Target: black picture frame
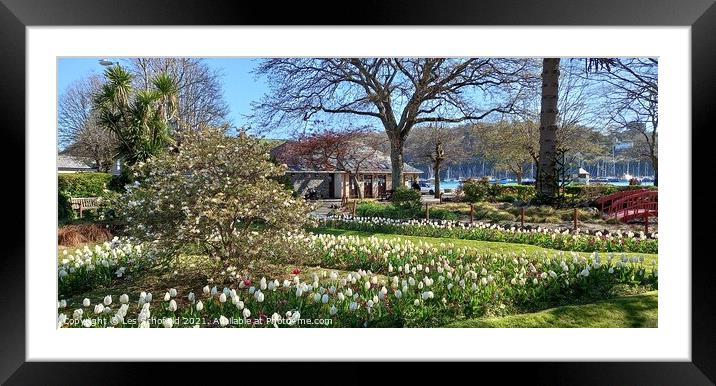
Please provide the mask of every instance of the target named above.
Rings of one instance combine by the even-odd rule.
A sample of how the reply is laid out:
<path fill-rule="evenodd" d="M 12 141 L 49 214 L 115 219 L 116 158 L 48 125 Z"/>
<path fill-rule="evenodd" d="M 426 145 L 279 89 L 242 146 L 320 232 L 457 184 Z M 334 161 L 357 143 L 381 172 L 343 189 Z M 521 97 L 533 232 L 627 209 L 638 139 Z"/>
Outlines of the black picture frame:
<path fill-rule="evenodd" d="M 3 134 L 6 190 L 10 194 L 2 207 L 7 227 L 4 239 L 5 252 L 0 259 L 0 358 L 0 379 L 9 384 L 108 384 L 133 382 L 120 374 L 149 371 L 163 376 L 163 383 L 186 379 L 187 368 L 175 363 L 67 363 L 25 362 L 25 231 L 24 209 L 33 202 L 18 203 L 25 194 L 25 168 L 19 167 L 25 160 L 25 124 L 26 26 L 100 25 L 336 25 L 335 21 L 348 25 L 490 25 L 691 26 L 692 94 L 692 177 L 708 176 L 710 138 L 716 110 L 716 8 L 712 0 L 657 0 L 646 2 L 639 0 L 502 0 L 476 1 L 452 0 L 388 1 L 368 0 L 355 4 L 319 1 L 309 2 L 257 2 L 176 0 L 172 1 L 112 0 L 0 0 L 0 121 Z M 709 238 L 708 211 L 710 188 L 692 184 L 692 208 L 692 303 L 691 362 L 473 363 L 467 371 L 478 373 L 497 371 L 509 375 L 508 380 L 545 384 L 711 384 L 716 383 L 716 295 L 716 279 L 714 259 L 705 246 Z M 234 364 L 203 364 L 209 368 L 200 370 L 205 384 L 214 376 L 227 374 L 226 367 Z M 251 364 L 252 373 L 266 373 L 265 365 Z M 675 259 L 687 257 L 667 256 Z"/>

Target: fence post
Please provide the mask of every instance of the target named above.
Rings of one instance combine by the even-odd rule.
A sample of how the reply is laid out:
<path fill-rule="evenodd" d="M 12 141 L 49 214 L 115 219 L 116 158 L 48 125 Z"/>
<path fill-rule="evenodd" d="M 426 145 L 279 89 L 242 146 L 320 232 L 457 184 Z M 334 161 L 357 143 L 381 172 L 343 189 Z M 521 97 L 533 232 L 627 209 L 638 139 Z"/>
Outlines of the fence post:
<path fill-rule="evenodd" d="M 524 214 L 525 210 L 524 207 L 521 207 L 520 212 L 520 217 L 521 227 L 524 227 Z"/>
<path fill-rule="evenodd" d="M 354 200 L 353 202 L 352 209 L 352 216 L 355 217 L 356 211 L 356 205 L 357 201 Z"/>
<path fill-rule="evenodd" d="M 429 203 L 426 202 L 425 207 L 425 216 L 426 220 L 429 220 Z"/>
<path fill-rule="evenodd" d="M 470 223 L 473 223 L 474 219 L 474 204 L 472 203 L 470 203 Z"/>
<path fill-rule="evenodd" d="M 578 226 L 578 210 L 575 206 L 573 214 L 574 227 L 575 232 L 576 231 Z"/>

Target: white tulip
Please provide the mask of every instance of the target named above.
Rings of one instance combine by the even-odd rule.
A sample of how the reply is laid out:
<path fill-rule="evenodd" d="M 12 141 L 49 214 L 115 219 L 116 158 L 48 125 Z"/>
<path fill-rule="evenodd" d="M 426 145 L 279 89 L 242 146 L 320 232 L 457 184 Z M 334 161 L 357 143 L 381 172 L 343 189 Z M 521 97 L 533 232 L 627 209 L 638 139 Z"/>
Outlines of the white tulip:
<path fill-rule="evenodd" d="M 129 302 L 129 298 L 127 294 L 122 294 L 120 297 L 120 303 L 125 304 L 127 304 Z"/>
<path fill-rule="evenodd" d="M 398 290 L 395 291 L 395 296 L 398 300 L 399 299 L 402 297 L 402 291 L 398 289 Z"/>
<path fill-rule="evenodd" d="M 314 302 L 320 302 L 321 300 L 321 294 L 318 292 L 315 293 L 313 298 Z"/>
<path fill-rule="evenodd" d="M 108 306 L 112 303 L 112 299 L 111 295 L 106 295 L 108 296 L 105 296 L 103 301 L 104 303 L 104 305 Z"/>
<path fill-rule="evenodd" d="M 219 323 L 221 327 L 226 327 L 229 323 L 229 321 L 225 316 L 221 315 L 219 319 Z"/>
<path fill-rule="evenodd" d="M 219 297 L 219 301 L 222 303 L 225 303 L 227 299 L 226 294 L 222 292 Z"/>
<path fill-rule="evenodd" d="M 329 312 L 331 316 L 336 315 L 337 311 L 337 307 L 336 309 L 335 305 L 332 305 L 329 311 Z"/>
<path fill-rule="evenodd" d="M 82 320 L 82 326 L 86 328 L 88 328 L 92 326 L 92 320 L 90 319 L 86 319 Z"/>
<path fill-rule="evenodd" d="M 260 289 L 262 290 L 266 290 L 267 286 L 267 282 L 265 278 L 266 277 L 262 277 L 260 281 Z"/>
<path fill-rule="evenodd" d="M 204 286 L 202 290 L 205 295 L 209 295 L 210 293 L 210 289 L 208 285 Z"/>
<path fill-rule="evenodd" d="M 260 303 L 264 301 L 265 296 L 263 292 L 259 291 L 258 290 L 255 294 L 255 296 L 256 300 Z"/>
<path fill-rule="evenodd" d="M 190 292 L 187 297 L 190 302 L 194 302 L 195 298 L 195 294 L 192 292 Z"/>
<path fill-rule="evenodd" d="M 169 301 L 171 297 L 169 292 L 166 292 L 163 299 L 165 301 Z"/>
<path fill-rule="evenodd" d="M 86 298 L 85 297 L 82 303 L 84 307 L 89 307 L 91 303 L 90 304 L 90 299 Z"/>
<path fill-rule="evenodd" d="M 415 299 L 413 303 L 415 305 L 413 306 L 418 306 L 420 305 L 420 301 L 419 299 Z"/>
<path fill-rule="evenodd" d="M 152 295 L 151 293 L 147 293 L 147 295 L 145 297 L 145 301 L 148 303 L 150 303 L 152 299 Z"/>
<path fill-rule="evenodd" d="M 164 318 L 163 323 L 163 327 L 166 328 L 172 328 L 173 326 L 173 318 L 166 317 L 168 318 Z"/>
<path fill-rule="evenodd" d="M 329 298 L 328 294 L 323 294 L 321 298 L 321 302 L 324 304 L 326 304 L 328 302 Z"/>
<path fill-rule="evenodd" d="M 173 312 L 177 310 L 177 304 L 175 300 L 173 298 L 169 303 L 169 310 Z"/>
<path fill-rule="evenodd" d="M 244 318 L 249 318 L 251 314 L 250 310 L 247 308 L 246 307 L 243 311 L 243 314 Z"/>
<path fill-rule="evenodd" d="M 203 308 L 203 304 L 202 301 L 198 301 L 196 305 L 196 310 L 198 311 L 202 311 L 204 307 Z"/>
<path fill-rule="evenodd" d="M 371 286 L 371 283 L 368 281 L 367 280 L 364 284 L 364 288 L 367 290 L 369 290 Z"/>
<path fill-rule="evenodd" d="M 94 308 L 94 313 L 97 314 L 101 314 L 104 310 L 104 306 L 101 304 L 96 304 Z"/>
<path fill-rule="evenodd" d="M 170 296 L 172 297 L 176 297 L 177 295 L 177 290 L 175 288 L 171 288 L 169 291 Z"/>

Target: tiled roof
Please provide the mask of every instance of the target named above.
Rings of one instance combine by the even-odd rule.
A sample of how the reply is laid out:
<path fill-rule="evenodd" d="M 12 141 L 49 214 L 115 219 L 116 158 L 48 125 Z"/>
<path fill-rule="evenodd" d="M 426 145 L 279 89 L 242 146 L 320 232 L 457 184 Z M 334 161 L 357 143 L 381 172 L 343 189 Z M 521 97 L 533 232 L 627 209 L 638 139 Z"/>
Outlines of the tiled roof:
<path fill-rule="evenodd" d="M 342 171 L 349 171 L 354 169 L 355 163 L 360 162 L 360 167 L 357 169 L 361 172 L 391 173 L 392 171 L 390 156 L 380 151 L 372 151 L 366 158 L 361 160 L 355 159 L 346 161 Z M 271 153 L 278 160 L 287 164 L 290 171 L 313 172 L 325 172 L 338 171 L 335 165 L 335 161 L 329 161 L 332 165 L 327 165 L 320 167 L 309 167 L 293 162 L 289 162 L 281 156 L 286 146 L 290 146 L 291 142 L 287 142 L 273 149 Z M 403 173 L 423 173 L 422 171 L 404 162 L 403 167 Z"/>
<path fill-rule="evenodd" d="M 57 161 L 57 165 L 58 169 L 71 170 L 95 170 L 96 168 L 92 162 L 88 160 L 81 157 L 72 156 L 66 155 L 58 155 Z"/>

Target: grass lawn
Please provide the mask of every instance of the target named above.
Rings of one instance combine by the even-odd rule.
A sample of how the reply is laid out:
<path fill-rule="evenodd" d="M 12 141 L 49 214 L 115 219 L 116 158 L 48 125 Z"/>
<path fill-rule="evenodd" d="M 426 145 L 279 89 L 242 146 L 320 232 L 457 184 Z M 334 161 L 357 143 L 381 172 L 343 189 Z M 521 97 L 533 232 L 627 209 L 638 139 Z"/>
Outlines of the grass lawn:
<path fill-rule="evenodd" d="M 398 238 L 415 242 L 421 241 L 437 245 L 451 243 L 458 247 L 466 247 L 473 248 L 481 252 L 490 253 L 511 253 L 509 252 L 522 253 L 523 250 L 528 254 L 543 252 L 550 254 L 562 252 L 571 253 L 567 251 L 559 251 L 529 244 L 525 244 L 471 240 L 448 238 L 440 238 L 417 236 L 412 236 L 392 234 L 374 233 L 362 231 L 356 231 L 333 228 L 321 227 L 314 232 L 336 235 L 355 236 L 367 237 L 374 236 L 381 239 Z M 653 261 L 658 263 L 658 254 L 631 253 L 627 253 L 628 256 L 643 256 L 647 265 Z M 591 255 L 591 252 L 578 252 L 580 255 L 585 256 Z M 606 256 L 607 252 L 601 252 L 601 256 Z M 615 253 L 615 256 L 620 256 L 622 253 Z"/>
<path fill-rule="evenodd" d="M 509 328 L 610 328 L 657 327 L 658 313 L 658 291 L 653 291 L 638 295 L 621 297 L 590 304 L 564 306 L 533 313 L 514 315 L 498 318 L 485 318 L 471 319 L 453 322 L 446 327 Z"/>

